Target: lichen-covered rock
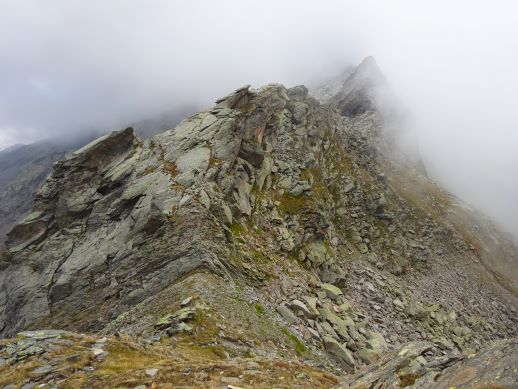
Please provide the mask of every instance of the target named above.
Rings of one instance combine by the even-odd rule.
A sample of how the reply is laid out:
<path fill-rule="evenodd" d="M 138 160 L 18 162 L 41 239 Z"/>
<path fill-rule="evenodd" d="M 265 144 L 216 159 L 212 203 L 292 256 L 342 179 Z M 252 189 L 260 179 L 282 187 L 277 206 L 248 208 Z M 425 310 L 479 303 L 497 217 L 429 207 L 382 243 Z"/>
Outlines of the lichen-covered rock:
<path fill-rule="evenodd" d="M 296 300 L 292 300 L 289 305 L 292 310 L 297 314 L 305 316 L 309 318 L 314 318 L 317 316 L 318 312 L 314 312 L 314 310 L 313 309 L 309 309 L 302 301 Z"/>
<path fill-rule="evenodd" d="M 356 363 L 350 352 L 333 338 L 326 335 L 323 340 L 326 349 L 331 355 L 334 358 L 343 366 L 345 370 L 349 372 L 354 372 Z"/>
<path fill-rule="evenodd" d="M 326 294 L 329 299 L 335 300 L 344 293 L 337 287 L 331 284 L 325 283 L 322 286 L 322 287 Z"/>
<path fill-rule="evenodd" d="M 286 305 L 282 304 L 276 309 L 279 313 L 289 324 L 293 324 L 297 322 L 297 318 L 293 313 Z"/>
<path fill-rule="evenodd" d="M 490 345 L 471 358 L 468 358 L 449 366 L 445 364 L 443 369 L 434 368 L 429 371 L 422 377 L 416 380 L 411 387 L 416 388 L 433 387 L 438 389 L 463 388 L 471 388 L 484 387 L 491 388 L 511 388 L 518 385 L 518 339 L 510 339 L 512 340 L 499 341 Z"/>
<path fill-rule="evenodd" d="M 336 388 L 432 388 L 448 389 L 453 388 L 502 387 L 514 387 L 518 382 L 518 364 L 517 339 L 496 342 L 489 346 L 474 357 L 465 359 L 452 355 L 447 357 L 432 352 L 433 345 L 425 343 L 411 343 L 375 362 L 370 366 L 357 374 L 349 378 Z"/>

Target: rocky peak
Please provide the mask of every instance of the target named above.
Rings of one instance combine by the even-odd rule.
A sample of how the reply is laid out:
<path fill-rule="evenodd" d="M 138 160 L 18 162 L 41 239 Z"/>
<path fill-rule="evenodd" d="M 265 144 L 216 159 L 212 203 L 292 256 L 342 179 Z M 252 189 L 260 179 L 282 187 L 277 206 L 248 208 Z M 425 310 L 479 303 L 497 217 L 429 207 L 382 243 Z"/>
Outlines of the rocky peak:
<path fill-rule="evenodd" d="M 345 116 L 355 116 L 360 115 L 368 111 L 375 111 L 378 105 L 378 95 L 384 91 L 388 86 L 385 77 L 377 65 L 374 57 L 366 57 L 343 82 L 338 91 L 329 101 L 335 104 L 339 107 L 341 114 Z"/>
<path fill-rule="evenodd" d="M 289 380 L 303 386 L 324 387 L 361 380 L 370 388 L 381 382 L 394 387 L 430 382 L 450 365 L 474 354 L 490 341 L 516 336 L 516 295 L 504 289 L 487 269 L 480 238 L 486 230 L 454 222 L 468 210 L 455 206 L 461 202 L 431 183 L 425 176 L 383 153 L 373 135 L 379 134 L 384 121 L 374 105 L 342 103 L 353 96 L 368 96 L 369 74 L 376 74 L 376 64 L 369 58 L 345 80 L 339 105 L 318 103 L 303 85 L 290 88 L 275 84 L 256 89 L 245 86 L 218 100 L 213 107 L 186 118 L 177 126 L 148 140 L 140 140 L 130 128 L 100 138 L 58 163 L 36 197 L 33 212 L 10 232 L 7 252 L 2 253 L 0 271 L 0 334 L 8 337 L 24 329 L 51 328 L 92 333 L 93 340 L 68 332 L 59 333 L 69 346 L 95 356 L 79 374 L 82 382 L 106 382 L 123 386 L 166 382 L 166 373 L 158 373 L 172 362 L 162 360 L 160 369 L 149 365 L 130 372 L 125 354 L 121 376 L 106 367 L 119 361 L 121 350 L 138 350 L 148 363 L 159 363 L 155 357 L 173 358 L 178 349 L 193 365 L 174 377 L 194 387 L 218 383 L 255 386 L 267 379 L 271 386 L 282 384 L 280 369 L 298 372 Z M 0 348 L 0 358 L 24 372 L 41 354 L 47 358 L 53 347 L 54 332 L 29 332 L 31 340 L 17 339 Z M 65 357 L 38 371 L 37 383 L 51 382 L 56 366 L 60 366 Z M 207 355 L 224 364 L 229 376 L 206 372 Z M 497 357 L 513 343 L 503 340 L 485 354 Z M 517 249 L 492 231 L 508 254 L 516 256 Z M 12 368 L 0 378 L 0 384 L 15 382 Z M 513 356 L 501 366 L 507 369 L 517 359 Z M 275 373 L 265 378 L 261 365 Z M 296 365 L 279 365 L 280 361 L 296 361 Z M 508 376 L 493 379 L 498 384 Z"/>
<path fill-rule="evenodd" d="M 386 79 L 373 56 L 368 56 L 356 67 L 354 71 L 349 78 L 345 81 L 344 85 L 344 89 L 352 84 L 356 84 L 358 86 L 363 83 L 364 84 L 372 84 L 376 83 L 379 84 L 386 83 Z"/>
<path fill-rule="evenodd" d="M 336 77 L 323 84 L 325 90 L 334 90 L 334 96 L 326 97 L 322 93 L 323 87 L 317 87 L 310 93 L 323 103 L 327 103 L 338 108 L 342 116 L 353 119 L 351 123 L 356 123 L 362 120 L 372 120 L 377 123 L 373 126 L 358 125 L 352 124 L 353 131 L 350 131 L 350 136 L 357 138 L 356 142 L 364 142 L 373 148 L 387 160 L 392 160 L 399 165 L 405 165 L 409 168 L 418 170 L 421 174 L 426 175 L 426 171 L 419 153 L 419 144 L 416 134 L 409 124 L 403 105 L 392 89 L 373 57 L 366 57 L 357 67 L 348 69 L 343 73 L 347 75 L 346 78 Z"/>
<path fill-rule="evenodd" d="M 339 92 L 343 84 L 347 79 L 351 75 L 355 68 L 352 66 L 348 66 L 345 70 L 333 77 L 329 79 L 322 80 L 311 87 L 311 95 L 315 97 L 319 101 L 323 104 L 329 103 L 332 98 Z"/>

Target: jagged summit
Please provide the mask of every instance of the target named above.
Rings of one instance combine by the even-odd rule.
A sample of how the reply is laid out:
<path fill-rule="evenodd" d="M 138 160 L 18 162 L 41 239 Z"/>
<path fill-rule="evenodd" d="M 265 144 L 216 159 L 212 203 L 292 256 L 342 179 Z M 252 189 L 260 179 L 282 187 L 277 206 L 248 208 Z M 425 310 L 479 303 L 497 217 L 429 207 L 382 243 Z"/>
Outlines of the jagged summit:
<path fill-rule="evenodd" d="M 246 86 L 217 101 L 214 107 L 186 118 L 177 126 L 146 140 L 139 139 L 130 127 L 94 141 L 58 163 L 36 196 L 33 211 L 11 231 L 0 264 L 0 333 L 6 337 L 26 329 L 53 328 L 59 331 L 26 332 L 0 345 L 0 357 L 7 362 L 0 375 L 0 384 L 22 383 L 21 371 L 39 384 L 60 382 L 73 387 L 77 381 L 94 387 L 180 384 L 187 387 L 230 385 L 245 387 L 299 386 L 304 387 L 459 387 L 479 383 L 505 386 L 516 381 L 512 371 L 518 359 L 512 338 L 517 336 L 516 294 L 504 288 L 485 258 L 486 238 L 494 239 L 507 255 L 515 258 L 518 252 L 504 237 L 481 221 L 475 229 L 461 218 L 479 218 L 417 171 L 395 161 L 378 146 L 383 118 L 374 106 L 357 105 L 344 111 L 345 105 L 321 104 L 302 86 L 288 88 L 276 84 L 253 90 Z M 364 75 L 374 67 L 370 58 L 349 76 L 341 89 L 357 92 L 367 89 Z M 469 367 L 470 375 L 459 381 L 457 373 Z M 67 354 L 79 355 L 73 368 Z M 466 359 L 479 351 L 479 358 Z"/>
<path fill-rule="evenodd" d="M 385 76 L 383 74 L 377 63 L 375 58 L 372 56 L 368 56 L 363 59 L 361 63 L 357 66 L 352 75 L 357 79 L 372 80 L 377 80 L 381 81 L 386 82 Z"/>
<path fill-rule="evenodd" d="M 340 90 L 330 101 L 338 106 L 343 116 L 354 116 L 362 114 L 368 111 L 374 111 L 381 108 L 385 109 L 388 106 L 387 101 L 392 93 L 384 75 L 378 67 L 373 57 L 367 57 L 344 82 Z"/>
<path fill-rule="evenodd" d="M 387 80 L 381 70 L 378 66 L 376 60 L 371 56 L 364 59 L 354 70 L 348 78 L 344 81 L 340 95 L 346 95 L 350 93 L 354 90 L 364 90 L 367 92 L 373 93 L 375 88 L 387 84 Z"/>
<path fill-rule="evenodd" d="M 369 56 L 364 59 L 356 68 L 348 68 L 343 73 L 328 81 L 311 92 L 320 102 L 335 104 L 344 116 L 354 116 L 362 114 L 368 111 L 374 111 L 380 108 L 380 98 L 389 91 L 390 88 L 384 76 L 373 57 Z"/>
<path fill-rule="evenodd" d="M 352 66 L 348 66 L 342 72 L 331 78 L 312 86 L 310 94 L 323 104 L 329 103 L 330 100 L 336 95 L 337 95 L 346 79 L 351 75 L 355 68 Z"/>

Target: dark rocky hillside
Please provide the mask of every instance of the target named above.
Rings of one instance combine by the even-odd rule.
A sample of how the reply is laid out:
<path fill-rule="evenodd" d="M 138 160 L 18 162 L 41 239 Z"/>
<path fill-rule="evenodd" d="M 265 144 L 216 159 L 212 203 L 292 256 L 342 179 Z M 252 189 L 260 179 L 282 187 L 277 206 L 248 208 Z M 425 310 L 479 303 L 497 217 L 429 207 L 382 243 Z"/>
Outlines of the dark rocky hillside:
<path fill-rule="evenodd" d="M 381 73 L 370 59 L 350 74 L 335 97 L 322 104 L 303 86 L 268 85 L 257 90 L 244 87 L 217 101 L 215 106 L 185 119 L 174 128 L 142 141 L 131 128 L 117 131 L 91 142 L 55 165 L 48 179 L 35 195 L 33 210 L 9 232 L 0 266 L 0 333 L 5 338 L 0 345 L 0 384 L 18 386 L 156 388 L 190 387 L 263 388 L 512 388 L 518 386 L 518 327 L 516 278 L 508 269 L 516 268 L 518 249 L 488 221 L 428 179 L 415 157 L 404 157 L 392 147 L 394 132 L 386 133 L 387 121 L 372 92 Z M 349 89 L 351 77 L 362 82 Z"/>
<path fill-rule="evenodd" d="M 52 168 L 53 163 L 64 158 L 67 153 L 94 139 L 92 138 L 77 142 L 40 142 L 28 145 L 17 145 L 17 147 L 7 149 L 0 152 L 0 247 L 3 247 L 6 234 L 14 225 L 18 221 L 29 212 L 33 205 L 33 194 L 45 180 Z"/>

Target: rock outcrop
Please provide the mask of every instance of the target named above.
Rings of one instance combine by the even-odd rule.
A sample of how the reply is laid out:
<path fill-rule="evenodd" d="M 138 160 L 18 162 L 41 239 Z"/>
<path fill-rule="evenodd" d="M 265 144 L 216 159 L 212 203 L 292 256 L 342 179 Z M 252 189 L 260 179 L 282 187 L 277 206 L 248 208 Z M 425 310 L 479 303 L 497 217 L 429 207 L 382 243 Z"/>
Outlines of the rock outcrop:
<path fill-rule="evenodd" d="M 70 153 L 85 145 L 100 135 L 104 132 L 90 132 L 50 139 L 26 145 L 16 145 L 0 152 L 0 249 L 3 249 L 7 233 L 30 212 L 33 206 L 34 194 L 45 181 L 52 170 L 54 163 L 65 158 Z M 170 128 L 179 122 L 184 117 L 186 112 L 193 112 L 197 110 L 189 106 L 184 109 L 177 109 L 152 119 L 138 121 L 131 125 L 139 136 L 143 138 L 148 138 Z"/>
<path fill-rule="evenodd" d="M 318 387 L 353 387 L 362 381 L 365 387 L 434 387 L 432 382 L 466 384 L 477 382 L 516 383 L 514 344 L 518 325 L 516 293 L 484 262 L 483 239 L 470 234 L 470 227 L 453 221 L 452 213 L 478 218 L 451 195 L 441 190 L 407 160 L 403 164 L 384 140 L 383 117 L 372 101 L 346 110 L 339 104 L 320 104 L 303 85 L 288 89 L 280 85 L 269 85 L 255 91 L 245 86 L 217 101 L 214 107 L 189 117 L 174 128 L 143 142 L 129 127 L 96 140 L 59 162 L 36 196 L 33 211 L 10 232 L 0 271 L 0 333 L 6 338 L 26 329 L 53 328 L 69 331 L 63 337 L 89 337 L 102 361 L 87 364 L 92 372 L 81 376 L 84 382 L 109 382 L 128 387 L 161 383 L 163 367 L 138 365 L 142 375 L 126 367 L 127 382 L 107 367 L 116 352 L 103 347 L 98 337 L 128 337 L 111 342 L 130 342 L 143 355 L 174 355 L 176 347 L 188 354 L 203 351 L 226 366 L 218 384 L 257 387 L 281 384 L 279 369 L 289 369 L 296 359 L 298 376 L 288 376 L 284 384 Z M 40 351 L 20 359 L 17 353 L 27 345 L 17 345 L 3 353 L 8 373 L 13 365 L 21 371 L 42 358 L 51 346 L 32 345 Z M 351 74 L 361 87 L 339 91 L 346 101 L 363 101 L 370 59 Z M 186 385 L 214 385 L 214 370 L 205 371 L 199 358 Z M 72 382 L 72 374 L 54 375 L 54 365 L 46 362 L 32 382 Z M 480 368 L 483 358 L 506 355 L 493 371 Z M 513 256 L 518 252 L 503 235 L 491 234 Z M 262 373 L 266 368 L 276 372 L 269 381 Z M 257 364 L 243 370 L 244 360 Z M 454 381 L 468 369 L 469 377 Z M 79 331 L 92 335 L 69 335 Z M 159 363 L 150 357 L 149 364 Z"/>
<path fill-rule="evenodd" d="M 495 342 L 488 346 L 477 355 L 469 358 L 460 357 L 455 355 L 438 355 L 434 353 L 433 345 L 422 342 L 410 343 L 395 352 L 388 354 L 381 360 L 358 374 L 351 377 L 335 388 L 419 388 L 436 388 L 440 389 L 463 388 L 511 388 L 517 385 L 518 357 L 518 343 L 516 339 Z"/>

